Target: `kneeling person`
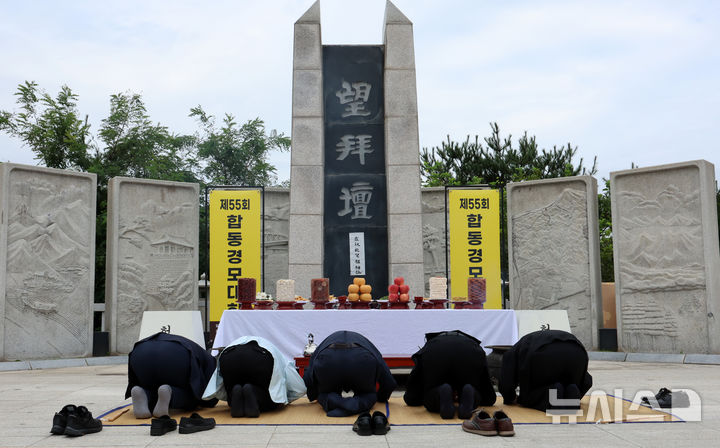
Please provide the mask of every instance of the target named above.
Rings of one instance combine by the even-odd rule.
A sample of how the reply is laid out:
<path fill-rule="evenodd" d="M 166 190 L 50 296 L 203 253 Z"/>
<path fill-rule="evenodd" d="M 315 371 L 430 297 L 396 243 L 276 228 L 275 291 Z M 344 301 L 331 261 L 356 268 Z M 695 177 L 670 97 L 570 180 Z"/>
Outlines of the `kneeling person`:
<path fill-rule="evenodd" d="M 517 404 L 543 411 L 555 408 L 579 408 L 579 401 L 592 385 L 592 376 L 587 372 L 588 356 L 583 344 L 573 334 L 560 330 L 544 330 L 530 333 L 521 338 L 510 350 L 503 355 L 502 368 L 499 389 L 506 404 L 512 404 L 517 399 Z M 565 402 L 551 401 L 551 392 L 558 399 Z M 520 391 L 517 397 L 515 388 L 519 385 Z M 572 405 L 566 400 L 572 400 Z"/>
<path fill-rule="evenodd" d="M 311 357 L 304 374 L 304 380 L 309 401 L 317 400 L 330 417 L 339 417 L 357 414 L 370 410 L 377 401 L 386 402 L 397 385 L 379 351 L 368 339 L 358 333 L 350 331 L 336 331 L 321 342 Z M 341 395 L 351 391 L 355 394 L 351 397 Z"/>
<path fill-rule="evenodd" d="M 438 333 L 426 333 L 426 344 L 411 357 L 415 364 L 408 379 L 407 388 L 403 398 L 410 407 L 424 405 L 429 412 L 440 412 L 442 419 L 452 419 L 455 414 L 454 397 L 458 398 L 458 418 L 467 419 L 471 417 L 473 409 L 480 405 L 491 406 L 497 399 L 489 375 L 485 352 L 476 338 L 457 330 Z"/>
<path fill-rule="evenodd" d="M 260 413 L 276 409 L 303 396 L 306 390 L 303 380 L 297 372 L 293 361 L 288 360 L 274 345 L 264 338 L 255 336 L 244 336 L 233 341 L 220 353 L 218 365 L 203 394 L 204 399 L 225 399 L 231 407 L 231 417 L 259 417 Z"/>
<path fill-rule="evenodd" d="M 125 398 L 132 397 L 134 416 L 139 419 L 169 415 L 169 408 L 191 411 L 199 407 L 214 407 L 218 400 L 204 400 L 201 395 L 216 366 L 216 361 L 205 349 L 193 341 L 182 336 L 160 332 L 135 343 L 129 355 L 128 368 L 128 385 Z"/>

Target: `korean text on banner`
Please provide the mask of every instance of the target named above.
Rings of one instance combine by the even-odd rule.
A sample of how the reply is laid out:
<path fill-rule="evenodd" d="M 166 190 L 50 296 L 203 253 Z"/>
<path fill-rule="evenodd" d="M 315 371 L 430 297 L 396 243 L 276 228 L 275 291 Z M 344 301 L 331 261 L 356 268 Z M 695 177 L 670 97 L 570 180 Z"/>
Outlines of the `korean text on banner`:
<path fill-rule="evenodd" d="M 450 246 L 450 279 L 451 297 L 467 297 L 467 278 L 486 278 L 486 288 L 487 300 L 483 307 L 487 309 L 502 309 L 501 296 L 500 247 L 500 198 L 498 190 L 480 189 L 450 189 L 448 203 Z"/>
<path fill-rule="evenodd" d="M 219 321 L 225 309 L 238 309 L 237 296 L 238 278 L 255 278 L 258 292 L 261 288 L 262 261 L 261 250 L 262 232 L 261 221 L 262 207 L 260 190 L 211 190 L 209 197 L 210 223 L 209 221 L 210 245 L 209 257 L 211 286 L 210 291 L 209 319 L 213 323 Z"/>

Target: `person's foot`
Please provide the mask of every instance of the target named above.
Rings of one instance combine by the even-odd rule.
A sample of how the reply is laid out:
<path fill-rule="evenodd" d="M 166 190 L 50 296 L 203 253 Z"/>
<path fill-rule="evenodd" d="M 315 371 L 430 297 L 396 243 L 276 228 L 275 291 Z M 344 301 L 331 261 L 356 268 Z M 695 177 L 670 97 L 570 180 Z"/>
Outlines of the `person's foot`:
<path fill-rule="evenodd" d="M 139 386 L 134 386 L 131 390 L 131 394 L 133 410 L 135 418 L 140 419 L 145 419 L 151 417 L 152 415 L 149 409 L 147 395 L 143 388 Z"/>
<path fill-rule="evenodd" d="M 453 419 L 455 412 L 455 408 L 453 400 L 453 393 L 452 389 L 450 385 L 446 383 L 438 387 L 438 391 L 440 406 L 440 414 L 442 419 Z"/>
<path fill-rule="evenodd" d="M 254 418 L 259 417 L 260 413 L 257 398 L 255 393 L 254 386 L 250 384 L 246 384 L 243 386 L 244 406 L 244 411 L 245 417 Z"/>
<path fill-rule="evenodd" d="M 172 388 L 168 385 L 161 385 L 158 389 L 158 399 L 156 404 L 153 410 L 152 415 L 157 418 L 167 415 L 169 415 L 169 406 L 172 394 Z"/>
<path fill-rule="evenodd" d="M 565 396 L 565 388 L 561 383 L 557 382 L 548 390 L 548 409 L 554 409 L 563 408 L 560 400 L 563 400 Z"/>
<path fill-rule="evenodd" d="M 231 417 L 238 418 L 245 417 L 244 408 L 243 385 L 239 384 L 234 385 L 232 390 L 230 402 L 231 406 Z"/>
<path fill-rule="evenodd" d="M 580 409 L 580 401 L 582 397 L 578 387 L 576 384 L 570 384 L 565 387 L 564 397 L 562 397 L 566 400 L 573 400 L 573 403 L 565 406 L 568 409 L 576 409 L 574 410 Z"/>
<path fill-rule="evenodd" d="M 474 402 L 475 390 L 473 386 L 469 384 L 463 386 L 460 396 L 458 410 L 458 418 L 463 420 L 471 418 L 474 407 Z"/>

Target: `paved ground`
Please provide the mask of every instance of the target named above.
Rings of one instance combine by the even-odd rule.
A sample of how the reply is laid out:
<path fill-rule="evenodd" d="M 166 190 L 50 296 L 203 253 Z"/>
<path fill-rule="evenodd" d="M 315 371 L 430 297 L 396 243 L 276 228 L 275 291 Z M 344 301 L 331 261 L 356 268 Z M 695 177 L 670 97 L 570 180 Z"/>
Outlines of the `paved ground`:
<path fill-rule="evenodd" d="M 340 446 L 385 447 L 455 447 L 500 446 L 527 447 L 550 446 L 554 448 L 571 447 L 641 446 L 646 447 L 669 446 L 675 447 L 720 446 L 720 366 L 700 365 L 591 361 L 590 371 L 595 380 L 594 388 L 612 393 L 614 389 L 624 389 L 624 397 L 632 397 L 637 390 L 646 389 L 657 391 L 660 387 L 694 389 L 702 399 L 702 421 L 689 423 L 642 424 L 516 425 L 516 437 L 506 438 L 477 436 L 463 432 L 459 426 L 394 427 L 386 436 L 358 437 L 349 426 L 233 426 L 217 427 L 211 431 L 185 435 L 175 432 L 159 437 L 149 436 L 149 427 L 105 427 L 101 432 L 77 438 L 50 435 L 49 431 L 54 413 L 67 403 L 84 404 L 96 415 L 122 404 L 126 383 L 126 365 L 114 365 L 0 372 L 0 447 L 63 447 L 72 446 L 95 447 L 197 446 L 210 447 L 336 447 Z"/>

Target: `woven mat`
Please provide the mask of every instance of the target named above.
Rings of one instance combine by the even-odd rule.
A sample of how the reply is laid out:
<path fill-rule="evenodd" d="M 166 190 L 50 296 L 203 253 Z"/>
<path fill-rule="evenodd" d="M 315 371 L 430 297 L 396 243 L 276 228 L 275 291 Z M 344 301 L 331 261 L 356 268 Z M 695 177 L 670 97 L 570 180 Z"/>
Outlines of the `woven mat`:
<path fill-rule="evenodd" d="M 197 412 L 204 417 L 213 417 L 219 425 L 351 425 L 358 416 L 342 417 L 327 417 L 318 402 L 311 403 L 304 397 L 279 410 L 262 413 L 259 418 L 232 418 L 227 403 L 221 400 L 215 408 L 199 409 Z M 637 422 L 675 422 L 683 420 L 666 412 L 658 411 L 642 406 L 633 406 L 631 402 L 606 395 L 592 398 L 595 405 L 592 414 L 588 416 L 592 397 L 586 395 L 581 402 L 581 415 L 576 416 L 577 423 L 610 423 L 614 421 Z M 377 403 L 371 412 L 377 410 L 387 414 L 391 425 L 455 425 L 461 423 L 460 419 L 444 420 L 438 414 L 428 412 L 423 406 L 411 407 L 406 405 L 401 397 L 392 397 L 388 403 Z M 502 407 L 515 424 L 540 424 L 553 422 L 553 417 L 539 411 L 515 405 L 503 406 L 502 397 L 498 396 L 495 406 L 484 408 L 491 414 Z M 122 426 L 149 425 L 151 419 L 135 419 L 132 410 L 132 405 L 128 404 L 104 413 L 100 416 L 106 426 L 118 425 Z M 191 412 L 172 412 L 170 416 L 178 420 L 183 416 L 189 416 Z M 559 422 L 568 422 L 568 417 L 560 417 Z M 616 419 L 616 412 L 620 417 Z"/>

